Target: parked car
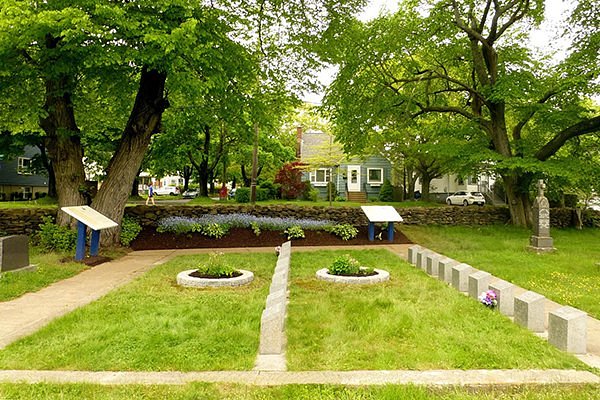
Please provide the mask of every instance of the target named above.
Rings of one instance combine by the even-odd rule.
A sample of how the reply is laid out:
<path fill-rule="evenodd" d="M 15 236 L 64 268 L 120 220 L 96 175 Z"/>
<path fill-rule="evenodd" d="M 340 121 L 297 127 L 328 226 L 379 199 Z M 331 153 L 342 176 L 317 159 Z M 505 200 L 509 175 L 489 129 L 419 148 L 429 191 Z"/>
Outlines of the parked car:
<path fill-rule="evenodd" d="M 451 195 L 446 198 L 446 203 L 449 205 L 461 205 L 466 206 L 476 204 L 482 206 L 485 204 L 485 199 L 482 193 L 478 192 L 473 192 L 459 191 Z"/>
<path fill-rule="evenodd" d="M 161 186 L 163 187 L 158 187 L 154 188 L 154 191 L 155 195 L 169 195 L 174 196 L 178 194 L 179 193 L 179 189 L 175 186 Z"/>
<path fill-rule="evenodd" d="M 182 197 L 186 199 L 191 198 L 189 199 L 197 197 L 199 193 L 198 190 L 194 189 L 190 189 L 182 193 Z"/>

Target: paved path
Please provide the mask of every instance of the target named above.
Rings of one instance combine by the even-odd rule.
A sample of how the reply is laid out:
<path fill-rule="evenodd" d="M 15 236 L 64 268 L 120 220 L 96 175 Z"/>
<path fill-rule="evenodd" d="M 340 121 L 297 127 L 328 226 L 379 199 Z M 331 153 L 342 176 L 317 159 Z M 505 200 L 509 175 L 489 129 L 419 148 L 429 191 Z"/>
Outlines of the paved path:
<path fill-rule="evenodd" d="M 76 371 L 28 371 L 0 370 L 0 382 L 84 382 L 106 384 L 184 384 L 191 381 L 244 383 L 258 385 L 276 385 L 302 383 L 311 384 L 335 384 L 358 385 L 381 384 L 474 385 L 486 384 L 493 385 L 540 383 L 591 383 L 600 384 L 600 377 L 586 371 L 546 370 L 480 370 L 392 371 L 304 371 L 300 372 L 260 371 L 159 372 L 98 372 Z M 0 349 L 15 341 L 36 331 L 54 319 L 91 302 L 158 265 L 177 255 L 205 253 L 215 249 L 190 249 L 186 250 L 154 250 L 133 252 L 119 259 L 96 266 L 73 277 L 53 284 L 35 293 L 31 293 L 14 300 L 0 303 Z M 592 364 L 600 359 L 600 321 L 594 320 L 588 334 L 588 345 Z M 385 248 L 406 259 L 408 245 L 378 245 L 376 248 Z M 273 251 L 269 248 L 247 248 L 219 249 L 225 252 L 256 252 Z M 294 247 L 293 252 L 321 249 L 320 247 Z M 331 247 L 326 249 L 374 248 L 365 246 L 347 246 Z M 548 302 L 548 309 L 555 307 L 555 303 Z"/>
<path fill-rule="evenodd" d="M 103 371 L 99 372 L 77 371 L 0 371 L 0 382 L 20 382 L 37 383 L 42 382 L 65 383 L 90 383 L 110 385 L 132 384 L 153 385 L 163 384 L 180 385 L 192 382 L 223 383 L 231 383 L 268 386 L 295 384 L 327 384 L 362 385 L 407 384 L 438 386 L 458 385 L 477 386 L 485 385 L 496 386 L 530 384 L 600 384 L 600 377 L 588 371 L 558 370 L 441 370 L 419 371 L 314 371 L 282 372 L 248 371 L 169 372 L 117 372 Z"/>

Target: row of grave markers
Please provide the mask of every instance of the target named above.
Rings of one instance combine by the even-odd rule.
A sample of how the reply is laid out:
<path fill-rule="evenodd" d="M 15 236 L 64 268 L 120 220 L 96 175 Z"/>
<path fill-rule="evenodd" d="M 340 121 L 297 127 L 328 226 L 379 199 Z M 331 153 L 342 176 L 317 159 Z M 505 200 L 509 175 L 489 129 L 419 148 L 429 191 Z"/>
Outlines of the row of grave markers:
<path fill-rule="evenodd" d="M 545 333 L 545 306 L 546 298 L 542 295 L 532 291 L 528 291 L 518 296 L 514 295 L 516 285 L 500 279 L 492 281 L 493 276 L 487 272 L 478 270 L 467 264 L 461 263 L 420 246 L 416 245 L 408 248 L 408 262 L 454 287 L 461 292 L 467 293 L 476 300 L 483 291 L 492 290 L 496 293 L 499 311 L 506 316 L 514 317 L 514 322 L 536 333 Z M 587 350 L 587 313 L 569 306 L 563 306 L 549 313 L 548 322 L 548 342 L 560 349 L 575 354 L 584 354 Z"/>
<path fill-rule="evenodd" d="M 287 291 L 291 259 L 291 242 L 287 241 L 281 246 L 280 251 L 270 287 L 270 291 L 266 301 L 266 305 L 261 317 L 261 324 L 259 350 L 259 355 L 279 355 L 284 353 L 286 341 L 285 332 L 285 320 L 287 309 L 287 304 L 288 298 Z"/>

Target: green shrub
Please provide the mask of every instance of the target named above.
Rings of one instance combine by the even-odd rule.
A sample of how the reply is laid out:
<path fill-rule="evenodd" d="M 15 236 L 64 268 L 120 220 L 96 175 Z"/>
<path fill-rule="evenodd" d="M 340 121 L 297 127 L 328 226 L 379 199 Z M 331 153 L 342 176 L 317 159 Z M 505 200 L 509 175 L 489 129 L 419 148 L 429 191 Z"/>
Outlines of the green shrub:
<path fill-rule="evenodd" d="M 308 180 L 307 182 L 306 180 L 304 189 L 302 194 L 302 198 L 303 200 L 316 202 L 318 198 L 318 190 L 316 190 Z"/>
<path fill-rule="evenodd" d="M 380 189 L 379 195 L 379 199 L 380 201 L 389 202 L 393 201 L 393 188 L 390 181 L 387 178 L 382 185 Z"/>
<path fill-rule="evenodd" d="M 229 231 L 229 226 L 224 224 L 212 223 L 205 225 L 201 226 L 200 231 L 205 236 L 217 238 L 221 238 L 226 235 Z"/>
<path fill-rule="evenodd" d="M 329 232 L 339 237 L 344 241 L 352 239 L 356 237 L 358 233 L 358 229 L 353 226 L 349 224 L 340 224 L 330 227 Z"/>
<path fill-rule="evenodd" d="M 77 233 L 67 227 L 62 227 L 53 223 L 52 217 L 48 216 L 42 218 L 43 223 L 39 225 L 40 229 L 37 235 L 37 244 L 46 250 L 55 250 L 61 252 L 70 252 L 76 248 Z"/>
<path fill-rule="evenodd" d="M 328 270 L 329 273 L 335 275 L 357 275 L 360 269 L 360 265 L 357 260 L 348 255 L 345 255 L 335 258 Z"/>
<path fill-rule="evenodd" d="M 256 222 L 252 222 L 250 225 L 251 228 L 253 232 L 256 236 L 259 236 L 261 232 L 260 225 Z"/>
<path fill-rule="evenodd" d="M 127 248 L 133 240 L 138 236 L 142 229 L 141 225 L 134 219 L 129 217 L 124 217 L 121 223 L 120 243 Z"/>
<path fill-rule="evenodd" d="M 269 190 L 267 189 L 257 187 L 256 192 L 256 201 L 266 201 L 270 199 L 269 192 Z"/>
<path fill-rule="evenodd" d="M 260 182 L 259 186 L 261 190 L 262 189 L 266 190 L 267 192 L 268 199 L 275 199 L 279 197 L 279 193 L 280 191 L 281 185 L 273 183 L 273 182 L 266 180 L 261 182 Z"/>
<path fill-rule="evenodd" d="M 209 258 L 207 263 L 199 266 L 198 269 L 198 274 L 204 276 L 218 278 L 224 278 L 233 277 L 237 270 L 227 263 L 224 257 L 224 253 L 220 252 L 216 252 L 209 254 Z"/>
<path fill-rule="evenodd" d="M 250 201 L 251 189 L 247 187 L 239 187 L 238 189 L 237 187 L 235 194 L 235 198 L 236 202 L 241 203 L 249 203 Z"/>
<path fill-rule="evenodd" d="M 305 238 L 305 235 L 303 230 L 299 225 L 295 225 L 286 229 L 284 232 L 287 236 L 288 240 L 295 239 Z"/>
<path fill-rule="evenodd" d="M 328 269 L 328 272 L 333 275 L 354 276 L 365 276 L 372 275 L 374 271 L 372 268 L 361 267 L 359 262 L 357 260 L 346 254 L 346 255 L 336 258 Z"/>

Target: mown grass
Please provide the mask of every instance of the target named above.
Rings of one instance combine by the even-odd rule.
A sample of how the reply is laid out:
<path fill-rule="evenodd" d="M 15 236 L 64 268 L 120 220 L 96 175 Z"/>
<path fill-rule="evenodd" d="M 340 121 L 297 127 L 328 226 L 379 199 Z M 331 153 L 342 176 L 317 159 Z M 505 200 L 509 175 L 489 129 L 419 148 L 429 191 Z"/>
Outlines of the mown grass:
<path fill-rule="evenodd" d="M 0 301 L 7 301 L 21 296 L 26 293 L 37 291 L 57 281 L 71 277 L 88 268 L 85 264 L 73 262 L 61 262 L 65 255 L 57 253 L 45 251 L 37 247 L 30 247 L 30 263 L 38 266 L 35 271 L 10 272 L 1 273 L 0 278 Z"/>
<path fill-rule="evenodd" d="M 287 326 L 288 344 L 286 353 L 289 370 L 370 370 L 403 369 L 424 370 L 431 369 L 586 368 L 571 355 L 561 352 L 527 330 L 516 325 L 500 314 L 486 308 L 473 299 L 465 297 L 443 283 L 410 266 L 396 256 L 384 250 L 295 253 L 292 258 L 292 276 Z M 349 253 L 364 265 L 388 270 L 391 274 L 390 281 L 383 284 L 360 286 L 334 284 L 315 280 L 314 275 L 317 269 L 327 267 L 335 256 Z"/>
<path fill-rule="evenodd" d="M 557 250 L 550 254 L 537 254 L 527 249 L 532 231 L 511 226 L 492 226 L 472 227 L 450 226 L 408 226 L 402 226 L 402 231 L 413 241 L 431 249 L 511 282 L 526 289 L 535 291 L 561 304 L 569 305 L 585 311 L 596 318 L 600 318 L 600 303 L 597 298 L 600 291 L 600 229 L 552 229 L 551 233 Z"/>
<path fill-rule="evenodd" d="M 0 369 L 126 370 L 247 370 L 252 368 L 257 353 L 260 322 L 260 317 L 268 291 L 272 271 L 276 262 L 275 254 L 248 254 L 225 254 L 226 260 L 239 268 L 252 270 L 255 274 L 255 281 L 248 286 L 234 289 L 199 289 L 181 288 L 176 283 L 176 276 L 179 271 L 193 268 L 206 259 L 207 255 L 180 257 L 154 269 L 130 284 L 109 294 L 98 301 L 75 311 L 53 322 L 33 335 L 10 345 L 0 352 Z"/>
<path fill-rule="evenodd" d="M 88 399 L 101 400 L 132 400 L 137 399 L 152 400 L 156 399 L 185 400 L 197 399 L 208 400 L 276 400 L 280 399 L 311 400 L 428 400 L 432 399 L 453 400 L 588 400 L 598 399 L 600 385 L 580 385 L 515 386 L 496 388 L 463 388 L 459 387 L 441 388 L 390 385 L 384 386 L 350 387 L 338 385 L 293 385 L 265 387 L 219 384 L 204 384 L 196 383 L 179 386 L 142 386 L 138 385 L 110 386 L 83 384 L 60 385 L 56 384 L 0 384 L 0 398 L 8 400 L 45 400 L 49 399 L 74 400 Z"/>
<path fill-rule="evenodd" d="M 47 197 L 45 197 L 40 199 L 27 201 L 0 201 L 0 209 L 23 208 L 57 208 L 57 200 Z"/>
<path fill-rule="evenodd" d="M 446 205 L 442 203 L 417 201 L 393 202 L 386 202 L 372 201 L 368 203 L 351 202 L 347 201 L 337 202 L 335 201 L 331 203 L 331 207 L 352 207 L 357 208 L 366 205 L 388 205 L 401 208 L 412 207 L 442 207 Z M 268 200 L 255 203 L 260 206 L 273 205 L 289 205 L 315 207 L 329 207 L 330 205 L 329 201 L 321 200 L 317 201 L 295 200 Z M 239 203 L 234 200 L 228 200 L 224 201 L 211 199 L 206 197 L 197 197 L 186 203 L 186 204 L 191 206 L 200 204 L 204 205 L 213 204 L 242 205 L 250 203 Z"/>

